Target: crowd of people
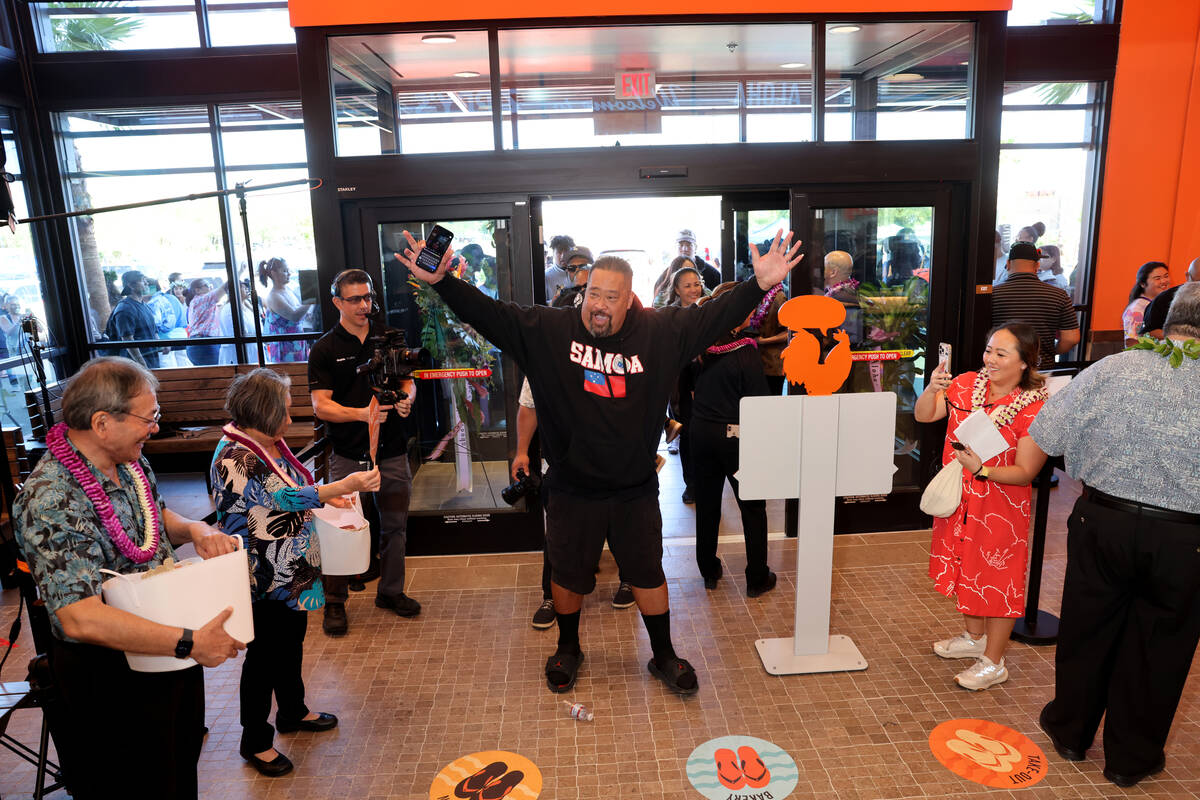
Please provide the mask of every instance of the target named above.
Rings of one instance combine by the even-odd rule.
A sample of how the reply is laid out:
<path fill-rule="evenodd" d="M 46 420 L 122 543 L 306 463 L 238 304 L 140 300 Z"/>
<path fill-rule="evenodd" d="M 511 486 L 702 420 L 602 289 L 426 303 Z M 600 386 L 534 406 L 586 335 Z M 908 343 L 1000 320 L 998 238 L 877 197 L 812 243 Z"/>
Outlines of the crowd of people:
<path fill-rule="evenodd" d="M 301 673 L 307 612 L 322 609 L 325 635 L 347 635 L 346 594 L 377 579 L 375 606 L 411 619 L 422 605 L 404 593 L 406 530 L 411 483 L 402 422 L 413 411 L 416 389 L 409 382 L 395 404 L 381 407 L 378 435 L 371 434 L 373 389 L 355 367 L 369 356 L 376 294 L 368 273 L 353 268 L 337 274 L 329 290 L 340 318 L 305 355 L 314 407 L 331 440 L 330 482 L 319 486 L 283 441 L 288 425 L 288 379 L 265 367 L 237 377 L 225 397 L 229 419 L 211 462 L 215 527 L 168 510 L 141 448 L 158 427 L 157 381 L 145 356 L 93 358 L 68 384 L 47 451 L 13 505 L 14 528 L 52 622 L 51 662 L 66 717 L 55 743 L 75 797 L 107 797 L 112 768 L 138 740 L 142 767 L 121 779 L 129 797 L 197 797 L 196 766 L 203 734 L 203 670 L 246 651 L 240 681 L 241 756 L 264 776 L 283 776 L 295 767 L 275 746 L 275 732 L 331 730 L 338 719 L 307 707 Z M 1023 615 L 1032 483 L 1051 455 L 1085 486 L 1070 518 L 1054 698 L 1039 721 L 1063 759 L 1083 759 L 1105 714 L 1105 776 L 1123 787 L 1163 770 L 1163 748 L 1200 635 L 1200 453 L 1181 432 L 1200 428 L 1200 258 L 1189 266 L 1188 283 L 1170 290 L 1155 283 L 1142 311 L 1142 326 L 1153 324 L 1153 303 L 1171 292 L 1154 348 L 1140 345 L 1096 363 L 1050 397 L 1042 371 L 1078 341 L 1078 326 L 1063 290 L 1035 276 L 1042 255 L 1031 241 L 1010 248 L 980 368 L 954 374 L 944 361 L 935 367 L 913 410 L 919 423 L 947 422 L 941 464 L 961 466 L 961 499 L 950 515 L 934 519 L 929 574 L 937 591 L 955 600 L 964 631 L 932 644 L 940 658 L 973 660 L 953 678 L 963 689 L 984 690 L 1010 680 L 1006 657 L 1014 619 Z M 549 304 L 526 307 L 498 301 L 452 273 L 453 247 L 432 271 L 416 263 L 423 245 L 406 232 L 407 248 L 396 256 L 416 280 L 427 282 L 454 312 L 517 362 L 527 379 L 520 402 L 513 475 L 540 471 L 529 458 L 535 430 L 548 468 L 539 494 L 545 515 L 544 596 L 533 627 L 558 627 L 558 639 L 541 672 L 551 693 L 571 690 L 585 663 L 580 612 L 607 544 L 621 579 L 613 606 L 639 608 L 653 654 L 646 670 L 669 691 L 686 696 L 701 689 L 697 668 L 675 650 L 663 556 L 657 473 L 668 411 L 684 429 L 687 486 L 696 504 L 696 566 L 709 591 L 725 576 L 716 549 L 723 486 L 731 484 L 741 515 L 746 550 L 745 593 L 757 598 L 778 585 L 768 562 L 765 502 L 741 500 L 737 479 L 740 399 L 782 389 L 774 364 L 788 336 L 778 320 L 785 278 L 804 256 L 782 230 L 763 251 L 751 246 L 753 278 L 710 286 L 682 231 L 679 257 L 664 271 L 662 308 L 645 308 L 634 294 L 631 264 L 556 237 L 560 275 Z M 237 537 L 248 552 L 255 637 L 247 646 L 224 631 L 229 608 L 195 631 L 148 621 L 101 602 L 101 569 L 125 574 L 163 565 L 187 542 L 205 559 L 232 552 Z M 373 562 L 360 576 L 324 575 L 312 515 L 322 505 L 345 505 L 356 492 L 371 526 Z M 114 331 L 155 319 L 159 305 L 179 313 L 168 297 L 155 304 L 144 276 L 128 273 Z M 981 413 L 991 419 L 1004 447 L 984 457 L 958 435 L 967 419 Z M 849 306 L 855 299 L 845 251 L 827 255 L 825 294 Z M 131 671 L 123 651 L 196 660 L 197 667 L 156 674 Z M 185 307 L 189 325 L 209 321 L 228 286 L 194 292 Z M 258 266 L 263 285 L 286 291 L 288 266 L 275 258 Z M 279 325 L 294 324 L 299 307 L 268 298 L 263 304 Z M 97 719 L 107 725 L 105 737 L 89 736 Z M 1140 297 L 1154 280 L 1138 272 Z"/>
<path fill-rule="evenodd" d="M 229 280 L 202 277 L 186 280 L 180 271 L 168 274 L 165 287 L 139 270 L 128 270 L 119 275 L 121 289 L 109 285 L 111 310 L 102 330 L 94 332 L 99 341 L 133 341 L 164 340 L 161 346 L 129 346 L 116 352 L 149 368 L 200 366 L 238 363 L 236 348 L 233 344 L 208 344 L 197 340 L 234 337 L 235 330 Z M 259 328 L 264 335 L 296 334 L 313 329 L 315 298 L 302 300 L 292 282 L 293 274 L 285 259 L 274 257 L 260 262 L 255 271 L 262 288 L 257 291 Z M 269 363 L 302 362 L 308 360 L 308 342 L 300 340 L 275 340 L 264 345 Z M 243 329 L 254 332 L 249 277 L 235 285 Z"/>

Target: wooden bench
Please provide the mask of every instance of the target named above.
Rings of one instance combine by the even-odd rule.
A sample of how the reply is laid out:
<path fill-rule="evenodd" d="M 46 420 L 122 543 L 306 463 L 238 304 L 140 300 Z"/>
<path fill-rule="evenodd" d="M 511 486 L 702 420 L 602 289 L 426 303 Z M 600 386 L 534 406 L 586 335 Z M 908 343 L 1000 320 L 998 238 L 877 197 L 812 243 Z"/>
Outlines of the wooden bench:
<path fill-rule="evenodd" d="M 218 366 L 160 369 L 152 371 L 159 382 L 157 398 L 161 413 L 160 431 L 143 445 L 143 452 L 155 467 L 164 471 L 177 471 L 180 467 L 207 472 L 207 463 L 222 435 L 221 428 L 228 420 L 224 407 L 226 391 L 235 377 L 254 370 L 257 365 L 222 365 Z M 306 363 L 269 364 L 270 368 L 291 378 L 290 414 L 293 420 L 284 438 L 288 445 L 297 453 L 323 441 L 324 433 L 323 423 L 314 416 L 308 384 Z M 26 401 L 34 439 L 44 440 L 47 429 L 39 401 L 40 392 L 26 391 Z M 61 397 L 64 384 L 60 382 L 48 386 L 54 419 L 61 422 Z M 327 448 L 320 447 L 308 456 L 316 459 L 315 475 L 327 476 Z"/>

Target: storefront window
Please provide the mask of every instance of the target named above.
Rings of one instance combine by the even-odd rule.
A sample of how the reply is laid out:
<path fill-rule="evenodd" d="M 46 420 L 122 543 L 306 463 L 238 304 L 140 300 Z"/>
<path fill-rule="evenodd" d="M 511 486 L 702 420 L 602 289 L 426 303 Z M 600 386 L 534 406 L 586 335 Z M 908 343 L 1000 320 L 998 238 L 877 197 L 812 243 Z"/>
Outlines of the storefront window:
<path fill-rule="evenodd" d="M 30 5 L 42 52 L 53 52 L 151 49 L 197 47 L 200 43 L 195 8 L 192 4 L 169 0 L 105 0 L 101 2 L 31 2 Z"/>
<path fill-rule="evenodd" d="M 247 259 L 237 199 L 205 198 L 74 218 L 73 231 L 88 316 L 89 337 L 99 350 L 139 358 L 153 368 L 257 361 L 254 319 L 247 282 L 258 279 L 258 262 L 263 262 L 267 285 L 257 284 L 260 296 L 259 328 L 263 334 L 318 336 L 321 326 L 313 307 L 317 298 L 310 204 L 307 184 L 247 193 L 247 218 L 251 233 L 251 264 Z M 60 152 L 71 205 L 76 209 L 101 207 L 215 191 L 217 184 L 214 160 L 215 132 L 209 124 L 209 107 L 200 106 L 70 112 L 60 115 Z M 303 123 L 297 101 L 224 105 L 217 109 L 227 186 L 245 183 L 249 188 L 306 178 Z M 276 339 L 266 349 L 270 361 L 305 360 L 307 343 Z M 221 205 L 228 202 L 229 242 L 222 237 Z M 163 343 L 114 348 L 105 344 L 116 340 Z M 243 343 L 208 344 L 200 339 L 238 337 Z M 229 283 L 228 252 L 235 259 L 236 279 Z M 270 297 L 280 277 L 279 298 Z"/>
<path fill-rule="evenodd" d="M 1034 235 L 1045 256 L 1038 276 L 1073 293 L 1078 283 L 1078 267 L 1088 262 L 1085 231 L 1090 230 L 1091 176 L 1095 167 L 1095 124 L 1100 84 L 1075 83 L 1057 84 L 1008 84 L 1005 88 L 997 205 L 999 244 L 996 256 L 996 280 L 1004 280 L 1004 253 L 1018 237 Z"/>
<path fill-rule="evenodd" d="M 31 361 L 31 340 L 23 325 L 24 320 L 32 316 L 42 345 L 54 345 L 57 339 L 48 330 L 42 283 L 33 247 L 32 231 L 28 226 L 20 225 L 12 233 L 5 227 L 0 227 L 0 426 L 21 427 L 26 435 L 30 434 L 28 413 L 23 392 L 37 386 Z M 29 214 L 20 160 L 14 141 L 15 127 L 11 112 L 0 106 L 0 135 L 3 139 L 5 159 L 4 170 L 15 178 L 8 185 L 14 205 L 15 218 L 27 218 Z M 49 359 L 43 359 L 49 381 L 56 380 L 54 368 Z"/>
<path fill-rule="evenodd" d="M 1008 14 L 1008 25 L 1013 26 L 1022 26 L 1052 24 L 1074 24 L 1095 22 L 1098 14 L 1103 12 L 1103 1 L 1091 0 L 1013 0 L 1012 7 Z"/>
<path fill-rule="evenodd" d="M 307 340 L 270 339 L 264 348 L 267 362 L 306 361 L 310 342 L 322 332 L 308 185 L 302 185 L 247 192 L 247 220 L 251 234 L 252 269 L 246 268 L 245 246 L 237 197 L 228 198 L 232 234 L 241 281 L 253 280 L 260 303 L 260 331 L 265 336 L 310 334 Z M 218 109 L 227 188 L 243 183 L 250 189 L 307 177 L 303 123 L 299 101 L 226 105 Z M 248 311 L 241 317 L 246 336 L 254 336 L 254 322 Z"/>
<path fill-rule="evenodd" d="M 329 37 L 329 53 L 334 97 L 337 156 L 353 156 L 490 150 L 494 147 L 487 34 L 484 30 Z"/>
<path fill-rule="evenodd" d="M 511 149 L 719 143 L 745 141 L 811 141 L 811 25 L 746 25 L 652 26 L 499 31 L 501 86 L 509 105 L 504 114 L 504 147 Z"/>
<path fill-rule="evenodd" d="M 830 23 L 827 27 L 826 50 L 826 140 L 887 140 L 960 139 L 970 137 L 967 103 L 971 93 L 970 64 L 973 54 L 973 25 L 969 23 L 935 22 L 899 22 L 891 23 Z"/>
<path fill-rule="evenodd" d="M 293 43 L 295 39 L 294 29 L 290 25 L 286 0 L 206 0 L 210 39 L 213 46 L 235 46 L 280 43 Z"/>

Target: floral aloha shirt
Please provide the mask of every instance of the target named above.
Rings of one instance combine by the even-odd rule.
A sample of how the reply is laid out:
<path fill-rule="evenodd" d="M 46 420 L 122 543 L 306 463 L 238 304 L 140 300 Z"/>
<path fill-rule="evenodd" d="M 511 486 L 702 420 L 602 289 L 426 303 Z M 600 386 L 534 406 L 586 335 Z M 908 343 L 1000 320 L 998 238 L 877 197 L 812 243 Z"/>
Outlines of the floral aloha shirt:
<path fill-rule="evenodd" d="M 283 459 L 275 463 L 288 474 L 296 486 L 291 486 L 253 452 L 227 438 L 222 438 L 215 451 L 211 469 L 212 498 L 218 512 L 217 525 L 224 533 L 240 537 L 248 550 L 253 599 L 283 600 L 289 608 L 302 611 L 320 609 L 325 602 L 320 573 L 320 556 L 312 510 L 322 506 L 316 486 L 304 485 L 305 478 Z"/>
<path fill-rule="evenodd" d="M 175 553 L 163 529 L 154 556 L 146 564 L 137 564 L 122 554 L 107 533 L 97 512 L 77 481 L 57 458 L 47 453 L 40 461 L 15 499 L 13 511 L 14 532 L 48 611 L 54 635 L 62 641 L 77 641 L 65 635 L 57 615 L 59 609 L 101 593 L 101 584 L 110 577 L 98 572 L 102 567 L 124 575 L 142 572 L 160 565 Z M 118 465 L 119 485 L 103 474 L 80 454 L 111 500 L 119 521 L 134 542 L 144 541 L 143 519 L 138 502 L 136 486 L 126 465 Z M 140 462 L 162 519 L 166 509 L 157 489 L 156 477 L 143 457 Z"/>

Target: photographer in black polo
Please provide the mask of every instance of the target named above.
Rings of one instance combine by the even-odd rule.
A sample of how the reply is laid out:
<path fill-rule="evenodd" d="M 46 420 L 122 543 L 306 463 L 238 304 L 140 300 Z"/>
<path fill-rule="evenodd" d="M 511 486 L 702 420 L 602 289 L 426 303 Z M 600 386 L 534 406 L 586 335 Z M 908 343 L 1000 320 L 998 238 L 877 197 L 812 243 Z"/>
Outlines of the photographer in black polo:
<path fill-rule="evenodd" d="M 361 469 L 360 463 L 368 460 L 368 408 L 373 392 L 368 374 L 357 374 L 357 367 L 370 359 L 374 349 L 368 339 L 371 332 L 371 319 L 377 307 L 371 277 L 361 269 L 347 269 L 336 276 L 331 287 L 333 303 L 340 313 L 339 323 L 314 344 L 309 355 L 308 374 L 315 415 L 327 423 L 333 448 L 330 465 L 331 480 L 338 480 Z M 404 594 L 406 529 L 411 487 L 411 478 L 406 451 L 406 438 L 401 419 L 411 413 L 415 388 L 411 380 L 403 387 L 408 396 L 393 405 L 380 405 L 381 423 L 377 458 L 382 483 L 366 513 L 377 516 L 380 533 L 378 571 L 380 576 L 374 605 L 405 617 L 417 616 L 421 609 L 420 603 Z M 349 631 L 345 608 L 349 579 L 344 576 L 323 576 L 326 598 L 323 626 L 325 634 L 338 637 Z M 368 574 L 359 577 L 368 581 L 375 576 Z"/>

